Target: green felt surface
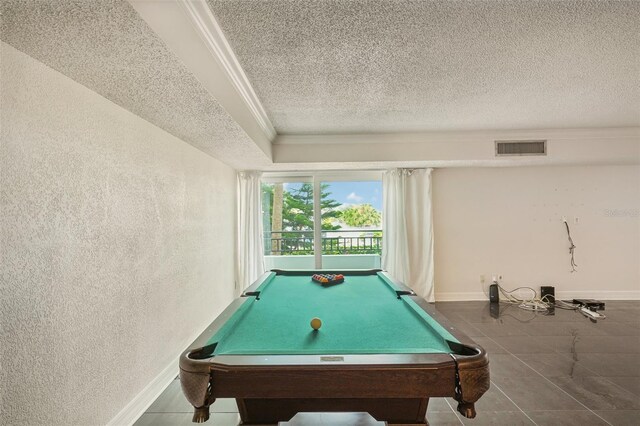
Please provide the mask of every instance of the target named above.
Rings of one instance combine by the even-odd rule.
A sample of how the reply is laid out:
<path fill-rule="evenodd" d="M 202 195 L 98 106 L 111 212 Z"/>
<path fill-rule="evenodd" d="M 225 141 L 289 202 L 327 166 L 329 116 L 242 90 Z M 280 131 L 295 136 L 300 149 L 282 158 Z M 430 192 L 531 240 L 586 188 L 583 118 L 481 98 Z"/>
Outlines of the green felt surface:
<path fill-rule="evenodd" d="M 311 277 L 278 275 L 270 277 L 260 288 L 260 299 L 251 296 L 210 340 L 209 344 L 218 342 L 215 354 L 369 354 L 396 353 L 449 353 L 450 349 L 444 339 L 458 341 L 421 309 L 408 297 L 397 298 L 391 282 L 381 275 L 359 276 L 345 276 L 345 283 L 325 287 L 312 281 Z M 314 317 L 319 317 L 323 323 L 320 330 L 312 331 L 309 321 Z"/>

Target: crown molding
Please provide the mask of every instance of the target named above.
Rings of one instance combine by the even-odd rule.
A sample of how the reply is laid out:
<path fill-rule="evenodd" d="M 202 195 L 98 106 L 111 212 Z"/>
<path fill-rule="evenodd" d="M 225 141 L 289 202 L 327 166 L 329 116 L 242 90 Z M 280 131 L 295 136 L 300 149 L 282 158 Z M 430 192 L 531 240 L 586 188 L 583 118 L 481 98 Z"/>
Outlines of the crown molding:
<path fill-rule="evenodd" d="M 271 153 L 271 142 L 276 138 L 276 132 L 250 82 L 243 70 L 214 15 L 205 0 L 127 0 L 141 17 L 172 51 L 175 55 L 243 129 L 254 142 L 270 157 Z"/>
<path fill-rule="evenodd" d="M 261 128 L 271 142 L 276 136 L 276 132 L 250 82 L 243 70 L 214 15 L 204 0 L 183 0 L 178 2 L 185 10 L 208 47 L 211 53 L 221 65 L 242 99 L 247 105 Z"/>

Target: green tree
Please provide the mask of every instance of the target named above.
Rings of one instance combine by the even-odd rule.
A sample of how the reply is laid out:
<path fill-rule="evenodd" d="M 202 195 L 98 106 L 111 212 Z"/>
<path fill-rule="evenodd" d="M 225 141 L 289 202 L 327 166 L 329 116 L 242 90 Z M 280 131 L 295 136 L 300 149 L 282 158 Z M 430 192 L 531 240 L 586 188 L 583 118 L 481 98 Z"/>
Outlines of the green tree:
<path fill-rule="evenodd" d="M 304 231 L 313 229 L 314 216 L 313 211 L 313 186 L 309 183 L 304 183 L 298 188 L 292 188 L 284 192 L 283 203 L 283 229 L 288 230 L 297 230 Z M 327 191 L 329 184 L 321 184 L 321 230 L 336 230 L 341 228 L 340 225 L 333 225 L 332 221 L 340 217 L 341 212 L 336 209 L 342 204 L 330 198 L 331 193 Z"/>
<path fill-rule="evenodd" d="M 313 185 L 309 183 L 304 183 L 297 187 L 291 187 L 283 192 L 282 219 L 282 243 L 281 248 L 283 253 L 300 254 L 313 254 L 314 222 L 313 193 Z M 333 230 L 340 229 L 340 225 L 333 225 L 333 221 L 339 217 L 340 213 L 337 208 L 342 204 L 330 198 L 331 193 L 327 189 L 329 185 L 323 183 L 320 196 L 321 204 L 321 230 Z M 299 231 L 297 232 L 286 232 L 288 231 Z"/>
<path fill-rule="evenodd" d="M 349 226 L 355 227 L 372 226 L 379 226 L 381 223 L 381 219 L 380 212 L 371 205 L 369 204 L 362 204 L 349 207 L 342 212 L 340 217 L 343 222 Z"/>

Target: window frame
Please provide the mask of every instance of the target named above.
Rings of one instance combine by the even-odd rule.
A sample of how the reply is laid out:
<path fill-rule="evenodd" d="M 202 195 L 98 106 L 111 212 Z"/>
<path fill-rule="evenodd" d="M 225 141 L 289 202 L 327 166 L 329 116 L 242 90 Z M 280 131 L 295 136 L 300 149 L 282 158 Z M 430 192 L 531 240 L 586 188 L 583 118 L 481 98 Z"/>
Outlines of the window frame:
<path fill-rule="evenodd" d="M 350 181 L 356 182 L 361 181 L 382 181 L 383 170 L 363 170 L 351 171 L 337 170 L 335 171 L 301 171 L 279 172 L 264 172 L 261 179 L 261 183 L 287 183 L 291 182 L 312 183 L 313 187 L 313 207 L 314 215 L 313 219 L 314 227 L 314 264 L 316 269 L 322 269 L 322 237 L 321 214 L 321 182 Z"/>

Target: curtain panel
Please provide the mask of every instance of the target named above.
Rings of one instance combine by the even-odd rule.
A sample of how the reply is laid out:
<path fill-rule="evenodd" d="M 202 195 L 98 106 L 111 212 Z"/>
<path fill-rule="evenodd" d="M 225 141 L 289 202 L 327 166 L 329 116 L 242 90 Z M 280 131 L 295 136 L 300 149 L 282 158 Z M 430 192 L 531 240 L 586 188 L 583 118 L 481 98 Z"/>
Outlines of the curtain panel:
<path fill-rule="evenodd" d="M 435 302 L 434 285 L 434 258 L 433 227 L 431 197 L 431 177 L 432 169 L 392 169 L 383 174 L 383 232 L 382 267 L 393 276 L 413 289 L 416 293 L 430 302 Z"/>
<path fill-rule="evenodd" d="M 238 228 L 236 266 L 238 292 L 242 292 L 245 289 L 264 273 L 265 269 L 264 262 L 264 252 L 261 197 L 261 172 L 255 171 L 243 171 L 237 173 L 237 194 L 238 198 L 237 223 Z"/>

